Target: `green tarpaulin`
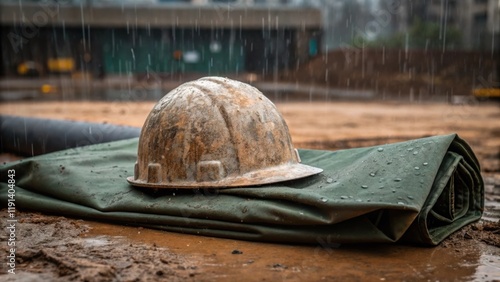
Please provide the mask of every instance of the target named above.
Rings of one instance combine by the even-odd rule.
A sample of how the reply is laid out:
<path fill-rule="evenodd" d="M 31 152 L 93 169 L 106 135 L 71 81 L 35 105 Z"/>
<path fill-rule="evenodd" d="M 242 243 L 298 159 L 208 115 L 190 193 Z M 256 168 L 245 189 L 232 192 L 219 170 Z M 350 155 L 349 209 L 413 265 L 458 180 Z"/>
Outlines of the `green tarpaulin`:
<path fill-rule="evenodd" d="M 453 134 L 373 147 L 337 151 L 299 150 L 303 163 L 324 169 L 323 173 L 303 179 L 251 188 L 183 190 L 177 189 L 154 190 L 134 187 L 127 183 L 126 177 L 133 175 L 138 142 L 137 138 L 67 150 L 35 157 L 1 166 L 0 199 L 6 204 L 8 193 L 8 170 L 15 170 L 15 198 L 16 208 L 31 210 L 85 219 L 94 219 L 116 223 L 136 225 L 178 232 L 249 240 L 288 243 L 321 243 L 412 242 L 435 245 L 458 229 L 480 218 L 484 204 L 484 187 L 478 162 L 471 149 L 462 139 Z"/>

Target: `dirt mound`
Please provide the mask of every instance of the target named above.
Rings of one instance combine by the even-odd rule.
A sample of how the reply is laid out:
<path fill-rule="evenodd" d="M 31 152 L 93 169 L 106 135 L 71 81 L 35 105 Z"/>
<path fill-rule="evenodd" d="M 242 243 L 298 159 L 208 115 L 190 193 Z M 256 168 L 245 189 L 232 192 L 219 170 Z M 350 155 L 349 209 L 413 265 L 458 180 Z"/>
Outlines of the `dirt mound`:
<path fill-rule="evenodd" d="M 480 241 L 489 245 L 500 247 L 500 221 L 494 222 L 485 221 L 482 221 L 466 226 L 453 234 L 443 242 L 440 246 L 446 248 L 455 248 L 458 250 L 465 248 L 467 248 L 470 243 L 469 239 L 470 240 Z"/>
<path fill-rule="evenodd" d="M 41 281 L 43 277 L 49 281 L 156 281 L 166 277 L 171 281 L 185 280 L 195 276 L 197 267 L 192 265 L 193 261 L 187 264 L 187 259 L 170 252 L 165 248 L 161 248 L 154 245 L 134 245 L 127 242 L 125 238 L 103 236 L 86 238 L 85 234 L 89 228 L 82 221 L 27 212 L 17 212 L 21 217 L 19 221 L 19 240 L 16 244 L 16 277 L 7 275 L 2 278 L 12 278 L 16 281 L 29 281 L 33 279 Z M 2 244 L 0 248 L 6 254 L 7 244 Z M 2 235 L 2 241 L 6 241 L 6 235 Z M 5 221 L 1 224 L 4 230 Z"/>
<path fill-rule="evenodd" d="M 482 86 L 490 86 L 498 67 L 498 54 L 460 51 L 438 51 L 387 49 L 353 49 L 333 50 L 315 58 L 305 65 L 297 65 L 295 69 L 280 73 L 279 80 L 289 81 L 346 89 L 374 89 L 379 96 L 404 96 L 413 95 L 415 99 L 431 99 L 435 96 L 470 95 L 473 89 Z"/>

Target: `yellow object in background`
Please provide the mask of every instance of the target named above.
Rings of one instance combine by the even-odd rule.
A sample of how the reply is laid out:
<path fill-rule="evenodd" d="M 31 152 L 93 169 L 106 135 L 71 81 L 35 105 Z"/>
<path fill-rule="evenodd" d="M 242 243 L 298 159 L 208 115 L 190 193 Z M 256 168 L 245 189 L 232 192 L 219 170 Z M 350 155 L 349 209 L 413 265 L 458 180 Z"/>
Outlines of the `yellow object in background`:
<path fill-rule="evenodd" d="M 17 74 L 23 76 L 38 76 L 40 73 L 40 67 L 36 62 L 32 61 L 24 61 L 17 66 Z"/>
<path fill-rule="evenodd" d="M 485 97 L 483 98 L 490 97 L 496 97 L 500 98 L 500 88 L 478 88 L 480 89 L 475 89 L 473 93 L 475 97 Z"/>
<path fill-rule="evenodd" d="M 57 88 L 49 84 L 43 84 L 40 89 L 43 94 L 47 94 L 51 93 L 56 92 Z"/>
<path fill-rule="evenodd" d="M 47 65 L 49 72 L 66 73 L 72 72 L 73 71 L 75 67 L 75 63 L 73 59 L 74 58 L 52 58 L 47 60 Z"/>
<path fill-rule="evenodd" d="M 28 71 L 28 69 L 25 63 L 22 63 L 18 65 L 17 70 L 18 74 L 21 75 L 25 75 Z"/>

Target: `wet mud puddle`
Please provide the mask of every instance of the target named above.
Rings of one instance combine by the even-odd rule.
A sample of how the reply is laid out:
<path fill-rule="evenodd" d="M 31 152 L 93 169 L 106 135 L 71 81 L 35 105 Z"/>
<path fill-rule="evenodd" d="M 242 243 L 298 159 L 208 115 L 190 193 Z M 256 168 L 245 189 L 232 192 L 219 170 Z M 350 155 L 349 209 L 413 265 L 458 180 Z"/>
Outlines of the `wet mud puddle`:
<path fill-rule="evenodd" d="M 118 242 L 124 246 L 142 246 L 147 249 L 152 247 L 160 249 L 160 257 L 173 258 L 175 271 L 180 272 L 188 279 L 207 281 L 230 281 L 250 279 L 255 280 L 287 281 L 350 280 L 400 281 L 405 280 L 452 281 L 498 281 L 500 276 L 500 191 L 496 177 L 486 177 L 485 186 L 485 212 L 482 220 L 459 230 L 437 247 L 425 247 L 406 245 L 385 245 L 375 244 L 338 246 L 326 243 L 322 246 L 269 244 L 182 234 L 149 229 L 92 222 L 84 222 L 91 228 L 79 238 L 90 240 L 87 244 L 99 245 L 102 240 L 106 242 Z M 166 259 L 154 262 L 155 267 L 161 266 Z M 135 256 L 129 253 L 124 256 Z"/>
<path fill-rule="evenodd" d="M 232 281 L 246 277 L 254 280 L 277 280 L 305 281 L 337 279 L 348 280 L 362 280 L 371 279 L 383 281 L 406 280 L 455 281 L 490 281 L 500 278 L 500 248 L 469 238 L 468 233 L 458 234 L 441 245 L 433 248 L 401 245 L 359 245 L 325 246 L 284 245 L 241 241 L 172 233 L 148 229 L 89 222 L 91 230 L 82 237 L 88 240 L 87 244 L 99 245 L 103 242 L 120 241 L 123 245 L 154 246 L 161 249 L 165 258 L 174 255 L 182 262 L 180 269 L 189 271 L 188 277 L 197 280 L 225 280 Z"/>

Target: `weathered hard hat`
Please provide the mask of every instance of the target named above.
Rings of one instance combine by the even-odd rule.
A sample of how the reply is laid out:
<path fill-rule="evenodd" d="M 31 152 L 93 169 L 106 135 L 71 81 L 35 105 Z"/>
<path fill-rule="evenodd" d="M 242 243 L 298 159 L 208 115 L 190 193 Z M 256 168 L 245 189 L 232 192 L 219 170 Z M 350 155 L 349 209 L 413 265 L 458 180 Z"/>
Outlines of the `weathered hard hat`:
<path fill-rule="evenodd" d="M 131 185 L 156 188 L 194 188 L 215 187 L 219 188 L 258 185 L 296 179 L 320 173 L 322 169 L 301 164 L 297 149 L 293 148 L 287 125 L 273 103 L 258 90 L 250 85 L 229 79 L 217 77 L 205 77 L 179 86 L 167 94 L 155 105 L 145 122 L 140 135 L 137 160 L 134 171 L 134 176 L 126 178 Z"/>

